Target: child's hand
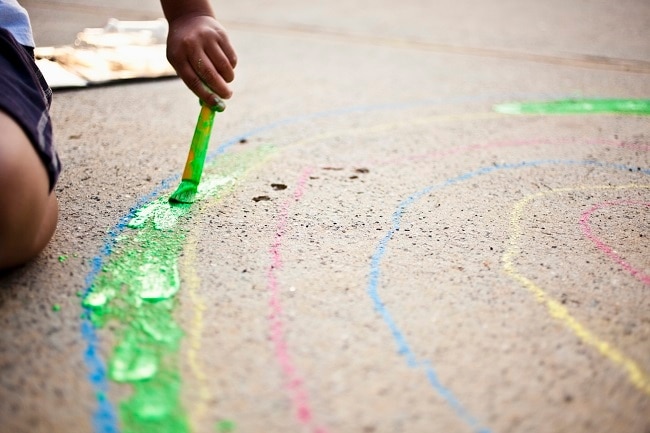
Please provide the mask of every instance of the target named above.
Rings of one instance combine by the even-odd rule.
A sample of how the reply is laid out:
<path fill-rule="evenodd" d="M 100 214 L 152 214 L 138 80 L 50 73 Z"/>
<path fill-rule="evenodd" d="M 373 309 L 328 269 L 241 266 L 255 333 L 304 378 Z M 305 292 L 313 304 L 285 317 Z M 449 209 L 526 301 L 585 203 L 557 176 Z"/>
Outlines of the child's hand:
<path fill-rule="evenodd" d="M 234 78 L 234 68 L 237 62 L 236 54 L 230 43 L 225 30 L 213 17 L 205 15 L 188 15 L 179 17 L 169 22 L 169 31 L 167 43 L 167 57 L 170 62 L 186 85 L 204 102 L 211 107 L 217 106 L 220 102 L 216 95 L 227 100 L 233 93 L 228 85 Z"/>

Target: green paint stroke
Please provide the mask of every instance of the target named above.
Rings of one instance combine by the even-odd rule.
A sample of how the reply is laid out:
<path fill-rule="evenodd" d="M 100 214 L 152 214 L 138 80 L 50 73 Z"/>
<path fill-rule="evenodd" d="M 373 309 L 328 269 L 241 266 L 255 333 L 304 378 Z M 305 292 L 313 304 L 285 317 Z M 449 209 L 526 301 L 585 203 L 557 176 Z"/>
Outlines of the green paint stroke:
<path fill-rule="evenodd" d="M 216 425 L 216 429 L 218 433 L 231 433 L 235 431 L 235 423 L 232 421 L 227 419 L 223 419 L 219 421 L 218 421 Z"/>
<path fill-rule="evenodd" d="M 177 302 L 175 296 L 180 288 L 178 258 L 183 249 L 186 228 L 193 209 L 188 205 L 170 205 L 164 196 L 140 208 L 128 225 L 132 230 L 127 231 L 118 238 L 109 260 L 93 283 L 91 290 L 83 300 L 83 305 L 91 309 L 91 319 L 97 328 L 103 328 L 110 323 L 115 344 L 108 362 L 109 376 L 113 381 L 132 385 L 133 391 L 130 397 L 120 403 L 120 415 L 124 433 L 154 432 L 159 433 L 185 433 L 190 431 L 186 413 L 180 400 L 181 378 L 178 351 L 184 333 L 173 317 Z M 198 200 L 214 197 L 222 197 L 232 191 L 237 182 L 250 168 L 268 155 L 274 149 L 266 146 L 251 151 L 222 156 L 209 169 L 197 195 Z"/>
<path fill-rule="evenodd" d="M 632 114 L 641 115 L 650 115 L 650 99 L 567 99 L 554 101 L 540 102 L 506 103 L 496 105 L 493 107 L 496 112 L 507 114 L 579 114 L 602 113 Z"/>

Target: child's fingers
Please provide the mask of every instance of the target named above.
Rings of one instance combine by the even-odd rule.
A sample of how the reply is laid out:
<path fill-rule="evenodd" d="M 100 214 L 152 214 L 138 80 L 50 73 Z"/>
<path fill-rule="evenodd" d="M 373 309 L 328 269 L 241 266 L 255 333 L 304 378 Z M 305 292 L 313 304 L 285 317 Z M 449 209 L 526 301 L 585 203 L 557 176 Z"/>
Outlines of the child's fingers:
<path fill-rule="evenodd" d="M 226 100 L 232 93 L 226 82 L 231 81 L 234 77 L 234 73 L 231 68 L 227 68 L 221 65 L 222 71 L 217 69 L 212 59 L 208 58 L 208 56 L 204 54 L 204 56 L 199 58 L 196 62 L 195 73 L 202 82 L 210 89 Z M 227 60 L 222 55 L 222 61 L 227 64 Z M 224 78 L 224 72 L 228 78 Z"/>
<path fill-rule="evenodd" d="M 235 68 L 237 64 L 238 59 L 234 49 L 230 43 L 227 35 L 224 32 L 220 41 L 219 42 L 222 51 L 228 60 L 230 64 L 231 68 Z"/>
<path fill-rule="evenodd" d="M 234 70 L 229 60 L 224 52 L 222 51 L 220 46 L 216 44 L 211 44 L 206 47 L 206 52 L 217 75 L 228 83 L 234 80 Z"/>
<path fill-rule="evenodd" d="M 230 96 L 231 93 L 227 86 L 224 95 L 218 94 L 205 84 L 204 84 L 203 80 L 196 72 L 188 60 L 185 64 L 177 69 L 178 74 L 187 87 L 205 103 L 209 106 L 215 108 L 219 111 L 223 111 L 225 106 L 218 96 L 221 96 L 225 98 Z"/>
<path fill-rule="evenodd" d="M 187 18 L 181 18 L 170 23 L 170 29 L 168 37 L 167 57 L 189 89 L 198 96 L 203 102 L 212 107 L 218 106 L 219 97 L 225 99 L 229 98 L 233 94 L 228 85 L 234 78 L 234 67 L 237 61 L 236 55 L 229 41 L 225 30 L 214 18 L 203 16 L 191 16 Z"/>

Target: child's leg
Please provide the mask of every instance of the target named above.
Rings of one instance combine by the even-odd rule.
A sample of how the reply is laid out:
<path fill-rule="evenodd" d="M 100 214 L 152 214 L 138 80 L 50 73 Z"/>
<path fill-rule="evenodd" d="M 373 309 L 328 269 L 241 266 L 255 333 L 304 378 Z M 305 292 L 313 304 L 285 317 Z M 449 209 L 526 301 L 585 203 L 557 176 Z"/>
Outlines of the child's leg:
<path fill-rule="evenodd" d="M 58 205 L 53 190 L 60 171 L 60 163 L 52 142 L 52 128 L 49 113 L 51 91 L 35 63 L 32 51 L 28 48 L 20 45 L 9 31 L 0 27 L 0 269 L 5 269 L 19 265 L 36 256 L 45 246 L 52 236 L 57 223 Z"/>
<path fill-rule="evenodd" d="M 0 183 L 0 269 L 5 269 L 24 263 L 38 254 L 45 246 L 53 235 L 57 223 L 58 205 L 54 192 L 49 192 L 49 179 L 44 165 L 37 154 L 32 144 L 22 129 L 10 116 L 0 110 Z"/>

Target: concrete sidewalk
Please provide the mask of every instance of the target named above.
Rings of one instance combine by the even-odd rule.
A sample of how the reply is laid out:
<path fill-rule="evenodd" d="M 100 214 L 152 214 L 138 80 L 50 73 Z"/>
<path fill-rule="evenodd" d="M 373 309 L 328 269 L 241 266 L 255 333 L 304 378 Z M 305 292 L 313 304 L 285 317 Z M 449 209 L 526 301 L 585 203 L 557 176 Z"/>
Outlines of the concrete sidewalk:
<path fill-rule="evenodd" d="M 602 113 L 564 114 L 506 114 L 494 111 L 495 104 L 593 98 L 650 99 L 650 4 L 641 0 L 620 2 L 442 1 L 311 3 L 283 0 L 276 2 L 243 1 L 214 5 L 240 56 L 233 98 L 215 122 L 202 199 L 189 209 L 169 209 L 165 199 L 178 182 L 199 110 L 196 98 L 177 80 L 142 82 L 55 93 L 52 111 L 56 141 L 65 168 L 57 188 L 61 211 L 56 237 L 37 261 L 0 277 L 0 432 L 341 432 L 647 432 L 650 428 L 650 244 L 650 119 L 647 115 Z M 162 16 L 158 2 L 56 1 L 22 1 L 31 13 L 37 45 L 69 44 L 84 27 L 102 27 L 108 19 L 155 19 Z"/>

